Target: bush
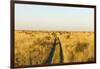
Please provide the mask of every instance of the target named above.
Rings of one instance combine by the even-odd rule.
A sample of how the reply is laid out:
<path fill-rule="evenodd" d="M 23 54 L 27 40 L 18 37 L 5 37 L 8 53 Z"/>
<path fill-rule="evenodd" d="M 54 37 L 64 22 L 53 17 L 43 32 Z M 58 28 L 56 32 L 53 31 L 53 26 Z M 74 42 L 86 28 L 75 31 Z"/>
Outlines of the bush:
<path fill-rule="evenodd" d="M 88 47 L 88 43 L 83 42 L 83 43 L 78 42 L 76 46 L 76 47 L 75 51 L 77 52 L 81 52 L 85 50 L 83 49 L 85 49 Z"/>

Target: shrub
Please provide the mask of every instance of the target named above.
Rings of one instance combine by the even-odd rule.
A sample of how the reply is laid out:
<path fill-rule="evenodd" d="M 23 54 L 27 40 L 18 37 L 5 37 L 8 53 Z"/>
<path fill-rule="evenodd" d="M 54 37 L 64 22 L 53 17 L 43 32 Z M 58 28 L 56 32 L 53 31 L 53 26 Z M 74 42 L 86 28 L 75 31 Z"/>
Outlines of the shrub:
<path fill-rule="evenodd" d="M 78 42 L 76 46 L 75 52 L 76 50 L 76 52 L 80 52 L 84 51 L 84 48 L 85 50 L 88 46 L 88 43 L 82 42 L 83 43 Z"/>

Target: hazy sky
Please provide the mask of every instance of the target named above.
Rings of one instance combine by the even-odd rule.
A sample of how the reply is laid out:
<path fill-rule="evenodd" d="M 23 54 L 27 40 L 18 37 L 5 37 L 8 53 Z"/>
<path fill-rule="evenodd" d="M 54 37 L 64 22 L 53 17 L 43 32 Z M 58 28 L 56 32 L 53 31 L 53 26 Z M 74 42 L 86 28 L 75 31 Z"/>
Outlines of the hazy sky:
<path fill-rule="evenodd" d="M 20 4 L 15 4 L 15 30 L 40 30 L 44 31 L 42 30 L 58 31 L 94 31 L 94 9 L 92 8 L 87 8 L 71 7 L 64 7 L 52 6 L 40 5 L 36 5 Z"/>

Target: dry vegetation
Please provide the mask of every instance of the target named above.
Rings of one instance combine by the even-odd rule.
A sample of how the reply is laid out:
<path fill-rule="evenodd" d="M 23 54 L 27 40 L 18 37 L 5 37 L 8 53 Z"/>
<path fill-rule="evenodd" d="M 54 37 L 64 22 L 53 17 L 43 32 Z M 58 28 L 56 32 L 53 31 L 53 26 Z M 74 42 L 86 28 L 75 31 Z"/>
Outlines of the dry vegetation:
<path fill-rule="evenodd" d="M 15 31 L 15 66 L 23 66 L 28 65 L 43 64 L 47 64 L 47 59 L 49 62 L 49 64 L 59 63 L 63 63 L 80 62 L 87 62 L 94 61 L 94 33 L 92 32 L 50 32 L 28 31 L 23 30 L 19 31 L 17 31 L 19 30 Z M 50 52 L 54 49 L 53 56 L 50 55 Z M 61 50 L 62 48 L 62 54 L 61 52 L 60 48 Z M 51 61 L 49 60 L 48 59 L 48 58 L 52 60 Z M 59 38 L 59 40 L 57 39 L 56 38 Z M 55 41 L 54 41 L 55 39 L 57 40 Z M 60 44 L 61 42 L 61 46 Z M 55 49 L 53 48 L 55 47 Z"/>

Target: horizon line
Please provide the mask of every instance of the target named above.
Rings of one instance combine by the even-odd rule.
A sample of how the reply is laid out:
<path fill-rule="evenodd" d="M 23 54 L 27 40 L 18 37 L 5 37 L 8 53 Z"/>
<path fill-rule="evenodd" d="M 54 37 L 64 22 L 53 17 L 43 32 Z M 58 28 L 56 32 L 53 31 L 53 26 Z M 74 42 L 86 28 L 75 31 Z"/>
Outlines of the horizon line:
<path fill-rule="evenodd" d="M 95 32 L 93 31 L 62 31 L 58 30 L 60 31 L 56 30 L 57 31 L 51 30 L 14 30 L 17 31 L 27 31 L 40 32 Z"/>

